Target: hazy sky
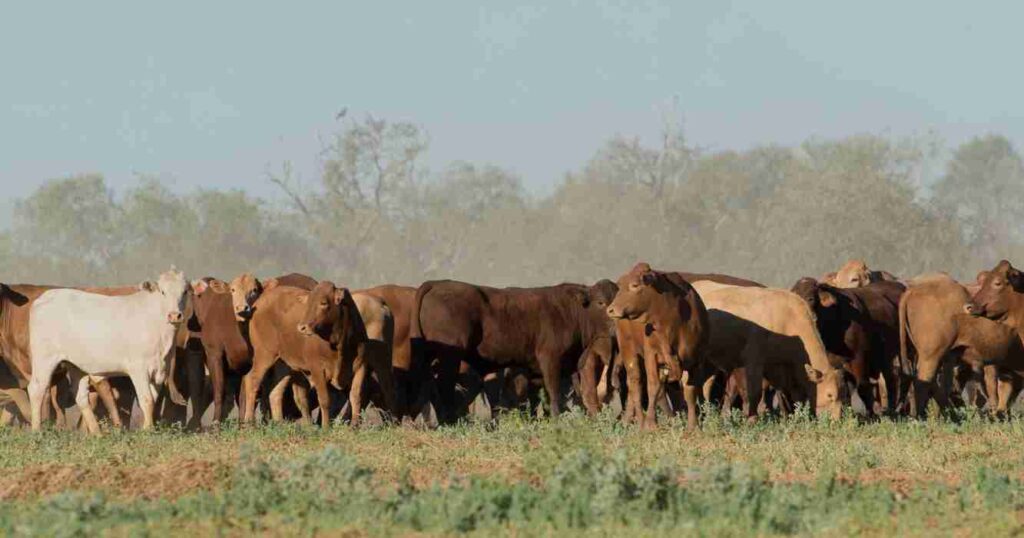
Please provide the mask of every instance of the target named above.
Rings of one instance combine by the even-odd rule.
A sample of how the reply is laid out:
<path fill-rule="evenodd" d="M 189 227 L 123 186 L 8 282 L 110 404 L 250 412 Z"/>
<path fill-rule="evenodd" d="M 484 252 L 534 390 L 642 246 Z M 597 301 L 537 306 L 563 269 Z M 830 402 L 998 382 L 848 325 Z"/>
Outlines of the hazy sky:
<path fill-rule="evenodd" d="M 245 3 L 219 2 L 128 3 L 100 10 L 91 3 L 21 3 L 5 6 L 0 22 L 0 173 L 5 199 L 26 194 L 46 179 L 78 172 L 102 172 L 114 186 L 132 185 L 135 172 L 159 174 L 181 191 L 199 186 L 247 188 L 263 196 L 275 193 L 262 174 L 265 168 L 290 158 L 308 181 L 314 176 L 317 136 L 338 128 L 332 117 L 342 106 L 358 117 L 367 114 L 419 123 L 432 135 L 427 164 L 434 170 L 455 159 L 494 163 L 517 171 L 532 189 L 542 191 L 569 170 L 579 168 L 609 136 L 618 133 L 654 138 L 664 113 L 676 98 L 690 140 L 712 148 L 743 148 L 766 142 L 793 144 L 812 136 L 832 137 L 861 132 L 921 133 L 934 129 L 952 144 L 993 130 L 1024 141 L 1022 3 L 938 2 L 545 2 L 513 9 L 508 3 L 419 2 Z"/>

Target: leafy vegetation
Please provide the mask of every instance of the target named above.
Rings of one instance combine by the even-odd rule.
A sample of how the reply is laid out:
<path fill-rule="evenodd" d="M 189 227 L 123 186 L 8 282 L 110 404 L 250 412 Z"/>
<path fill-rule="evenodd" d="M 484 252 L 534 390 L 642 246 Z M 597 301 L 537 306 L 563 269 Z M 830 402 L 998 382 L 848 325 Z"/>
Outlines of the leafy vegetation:
<path fill-rule="evenodd" d="M 56 430 L 38 436 L 15 430 L 0 434 L 1 491 L 0 526 L 6 534 L 84 535 L 97 533 L 132 534 L 143 532 L 304 533 L 353 531 L 376 534 L 487 534 L 614 533 L 635 529 L 647 535 L 688 531 L 708 535 L 862 534 L 1011 533 L 1024 528 L 1024 466 L 1018 449 L 1024 439 L 1024 421 L 993 422 L 975 415 L 925 421 L 887 420 L 863 424 L 851 416 L 839 421 L 816 421 L 805 414 L 749 426 L 737 417 L 709 417 L 701 431 L 687 433 L 681 421 L 673 420 L 649 434 L 622 425 L 607 415 L 592 421 L 575 412 L 556 420 L 535 420 L 512 414 L 488 424 L 462 424 L 431 431 L 392 427 L 354 431 L 343 427 L 324 432 L 291 424 L 241 430 L 233 425 L 198 435 L 167 429 L 150 433 L 126 432 L 95 439 Z"/>

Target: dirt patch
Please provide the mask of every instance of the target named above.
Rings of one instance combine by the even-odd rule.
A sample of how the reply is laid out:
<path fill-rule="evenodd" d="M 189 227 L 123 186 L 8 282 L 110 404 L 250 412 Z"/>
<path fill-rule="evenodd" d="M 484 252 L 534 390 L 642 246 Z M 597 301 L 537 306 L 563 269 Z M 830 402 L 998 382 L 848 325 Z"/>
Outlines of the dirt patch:
<path fill-rule="evenodd" d="M 26 468 L 0 478 L 0 500 L 27 499 L 51 495 L 67 491 L 101 491 L 115 498 L 124 499 L 144 499 L 173 498 L 203 490 L 211 491 L 217 489 L 229 477 L 230 468 L 216 462 L 196 460 L 184 460 L 168 464 L 163 464 L 146 467 L 126 467 L 102 463 L 94 467 L 71 465 L 50 464 Z"/>

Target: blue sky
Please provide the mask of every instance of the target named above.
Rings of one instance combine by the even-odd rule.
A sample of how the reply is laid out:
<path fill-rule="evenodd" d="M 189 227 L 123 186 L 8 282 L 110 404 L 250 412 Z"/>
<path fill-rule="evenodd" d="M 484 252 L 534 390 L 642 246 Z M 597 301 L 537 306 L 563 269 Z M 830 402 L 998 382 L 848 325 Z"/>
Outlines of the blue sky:
<path fill-rule="evenodd" d="M 1024 3 L 870 2 L 633 2 L 548 2 L 536 4 L 445 2 L 371 2 L 293 3 L 174 2 L 160 5 L 70 3 L 5 5 L 0 22 L 0 178 L 6 197 L 24 196 L 46 179 L 81 172 L 102 172 L 116 188 L 134 184 L 135 173 L 158 174 L 177 189 L 244 187 L 264 197 L 276 194 L 264 177 L 265 168 L 291 159 L 306 181 L 314 180 L 317 140 L 338 127 L 332 116 L 344 106 L 353 114 L 413 121 L 430 132 L 431 146 L 426 163 L 434 171 L 455 159 L 492 163 L 517 171 L 530 189 L 543 193 L 566 172 L 582 165 L 606 139 L 618 133 L 655 139 L 664 114 L 676 103 L 690 141 L 712 149 L 745 148 L 764 143 L 796 144 L 810 137 L 837 137 L 855 133 L 921 134 L 933 131 L 953 145 L 979 133 L 1002 132 L 1018 143 L 1024 138 L 1020 52 L 1024 47 Z"/>

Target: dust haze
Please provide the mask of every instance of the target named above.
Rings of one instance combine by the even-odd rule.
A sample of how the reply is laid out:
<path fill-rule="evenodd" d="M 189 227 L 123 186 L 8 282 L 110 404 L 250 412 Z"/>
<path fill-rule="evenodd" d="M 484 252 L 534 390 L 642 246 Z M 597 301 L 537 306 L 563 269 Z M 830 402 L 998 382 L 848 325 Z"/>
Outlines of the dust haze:
<path fill-rule="evenodd" d="M 640 259 L 663 269 L 728 273 L 787 288 L 800 277 L 821 275 L 854 257 L 903 277 L 941 269 L 965 280 L 1002 258 L 1019 259 L 1024 242 L 1017 218 L 1024 206 L 1024 168 L 1017 150 L 1003 135 L 984 134 L 953 148 L 932 137 L 905 138 L 868 134 L 839 139 L 811 139 L 797 146 L 766 145 L 745 151 L 708 151 L 690 144 L 678 121 L 666 121 L 659 143 L 645 144 L 627 135 L 609 139 L 543 196 L 526 191 L 522 176 L 488 163 L 454 162 L 440 169 L 425 169 L 429 135 L 420 125 L 352 113 L 318 152 L 319 176 L 299 182 L 288 162 L 274 163 L 252 182 L 271 182 L 279 195 L 263 200 L 241 190 L 210 189 L 179 193 L 151 177 L 140 177 L 134 187 L 114 192 L 101 176 L 88 173 L 53 179 L 26 197 L 0 207 L 0 278 L 7 283 L 106 285 L 135 283 L 175 264 L 193 278 L 212 275 L 226 280 L 246 270 L 265 277 L 295 271 L 355 288 L 387 283 L 417 285 L 424 280 L 450 278 L 491 285 L 545 285 L 568 281 L 587 283 L 618 276 Z"/>

